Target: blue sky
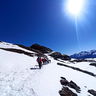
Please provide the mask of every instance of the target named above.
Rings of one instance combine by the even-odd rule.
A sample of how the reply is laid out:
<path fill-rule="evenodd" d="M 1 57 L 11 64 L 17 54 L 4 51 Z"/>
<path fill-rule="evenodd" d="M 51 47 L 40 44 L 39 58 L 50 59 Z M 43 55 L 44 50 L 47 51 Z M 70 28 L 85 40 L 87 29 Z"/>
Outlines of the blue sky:
<path fill-rule="evenodd" d="M 82 14 L 81 18 L 78 18 L 77 24 L 77 28 L 78 38 L 77 40 L 76 29 L 74 19 L 71 15 L 69 17 L 63 9 L 66 3 L 64 2 L 67 0 L 0 0 L 0 40 L 3 41 L 20 44 L 25 44 L 23 45 L 29 46 L 33 44 L 34 43 L 38 43 L 42 45 L 46 46 L 56 51 L 59 51 L 65 54 L 72 54 L 76 52 L 78 52 L 82 50 L 87 50 L 96 49 L 96 5 L 96 0 L 87 0 L 87 3 L 85 8 L 83 9 L 85 10 Z"/>

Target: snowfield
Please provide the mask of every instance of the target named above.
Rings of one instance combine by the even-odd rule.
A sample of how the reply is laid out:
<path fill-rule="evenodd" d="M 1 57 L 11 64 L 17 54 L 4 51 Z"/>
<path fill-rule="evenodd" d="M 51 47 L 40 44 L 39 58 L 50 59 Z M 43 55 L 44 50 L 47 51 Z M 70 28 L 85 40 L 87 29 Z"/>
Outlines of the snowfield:
<path fill-rule="evenodd" d="M 35 52 L 28 50 L 25 49 L 20 47 L 17 45 L 9 43 L 4 42 L 0 42 L 0 48 L 9 48 L 18 49 L 32 53 L 36 53 Z"/>
<path fill-rule="evenodd" d="M 94 73 L 95 75 L 96 73 L 96 67 L 90 65 L 89 66 L 90 62 L 81 62 L 77 63 L 79 62 L 73 64 L 69 62 L 65 63 L 70 66 L 76 67 L 81 69 L 89 71 Z"/>
<path fill-rule="evenodd" d="M 30 68 L 38 68 L 38 64 L 36 60 L 37 58 L 36 56 L 32 57 L 17 53 L 6 51 L 0 49 L 0 96 L 60 96 L 58 92 L 60 91 L 62 87 L 60 83 L 60 77 L 64 77 L 69 81 L 71 80 L 75 82 L 81 88 L 81 92 L 79 93 L 77 93 L 74 89 L 70 88 L 74 93 L 78 94 L 78 96 L 87 96 L 90 94 L 87 92 L 89 89 L 93 89 L 96 90 L 96 77 L 91 76 L 87 74 L 74 70 L 66 67 L 57 65 L 57 62 L 60 62 L 55 60 L 49 56 L 48 57 L 51 61 L 51 63 L 44 65 L 43 65 L 42 69 L 38 69 L 30 70 Z M 81 62 L 83 63 L 72 64 L 67 62 L 63 64 L 77 67 L 82 69 L 86 69 L 87 70 L 95 73 L 96 75 L 96 68 L 91 66 L 89 66 L 89 63 Z M 92 96 L 91 93 L 90 96 Z"/>

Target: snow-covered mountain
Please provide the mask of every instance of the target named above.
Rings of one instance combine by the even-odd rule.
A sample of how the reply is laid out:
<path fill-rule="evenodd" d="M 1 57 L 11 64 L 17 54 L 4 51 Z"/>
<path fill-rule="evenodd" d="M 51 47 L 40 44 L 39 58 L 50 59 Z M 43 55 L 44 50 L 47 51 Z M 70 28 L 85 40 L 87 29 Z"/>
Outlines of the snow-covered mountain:
<path fill-rule="evenodd" d="M 71 58 L 81 59 L 90 58 L 96 58 L 96 50 L 91 50 L 89 51 L 82 51 L 78 53 L 76 53 L 72 55 L 71 54 Z"/>
<path fill-rule="evenodd" d="M 55 59 L 49 55 L 55 52 L 45 53 L 41 53 L 34 49 L 32 49 L 22 46 L 21 48 L 20 46 L 9 43 L 4 42 L 0 42 L 0 96 L 96 96 L 96 88 L 95 83 L 96 85 L 96 67 L 89 64 L 93 62 L 78 62 L 80 63 L 73 62 L 70 60 L 63 60 L 59 58 Z M 38 64 L 36 60 L 39 54 L 46 57 L 51 60 L 51 62 L 47 64 L 43 65 L 41 69 L 38 69 Z M 95 95 L 91 95 L 94 94 L 95 94 Z"/>

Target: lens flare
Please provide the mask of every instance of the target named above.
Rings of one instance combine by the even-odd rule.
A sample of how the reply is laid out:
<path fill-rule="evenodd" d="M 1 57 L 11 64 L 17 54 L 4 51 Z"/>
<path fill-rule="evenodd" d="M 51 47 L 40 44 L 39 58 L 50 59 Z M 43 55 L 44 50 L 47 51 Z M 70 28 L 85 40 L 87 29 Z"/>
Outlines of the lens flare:
<path fill-rule="evenodd" d="M 83 9 L 84 4 L 84 0 L 68 0 L 67 3 L 67 11 L 71 14 L 75 16 L 81 15 L 80 14 Z"/>

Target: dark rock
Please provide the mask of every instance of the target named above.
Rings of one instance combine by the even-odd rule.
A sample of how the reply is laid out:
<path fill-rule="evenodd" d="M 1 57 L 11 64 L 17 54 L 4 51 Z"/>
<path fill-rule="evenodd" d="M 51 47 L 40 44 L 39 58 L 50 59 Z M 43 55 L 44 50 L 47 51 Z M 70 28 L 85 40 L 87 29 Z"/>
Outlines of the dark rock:
<path fill-rule="evenodd" d="M 15 44 L 24 49 L 30 50 L 28 51 L 32 51 L 36 53 L 35 55 L 41 57 L 45 57 L 47 55 L 45 55 L 41 52 L 39 50 L 33 49 L 34 48 L 23 46 L 25 45 Z"/>
<path fill-rule="evenodd" d="M 53 51 L 49 48 L 42 46 L 38 44 L 32 44 L 34 45 L 30 46 L 30 48 L 37 50 L 43 53 L 49 53 Z"/>
<path fill-rule="evenodd" d="M 72 61 L 70 62 L 88 62 L 88 60 L 84 59 L 76 59 Z"/>
<path fill-rule="evenodd" d="M 79 86 L 74 82 L 73 81 L 67 82 L 69 81 L 65 79 L 67 78 L 61 77 L 60 83 L 62 84 L 60 85 L 67 86 L 76 90 L 76 92 L 80 93 L 80 91 L 81 91 Z"/>
<path fill-rule="evenodd" d="M 30 51 L 36 52 L 38 57 L 39 56 L 45 55 L 43 53 L 38 50 L 34 49 L 33 48 L 24 46 L 25 45 L 15 44 L 24 49 L 26 49 Z"/>
<path fill-rule="evenodd" d="M 66 78 L 64 77 L 62 77 L 60 78 L 66 80 Z"/>
<path fill-rule="evenodd" d="M 60 85 L 64 85 L 66 86 L 70 83 L 63 77 L 61 77 L 60 83 L 62 84 Z"/>
<path fill-rule="evenodd" d="M 33 57 L 35 54 L 33 53 L 29 53 L 31 52 L 24 51 L 20 49 L 16 49 L 8 48 L 0 48 L 0 49 L 12 52 L 23 54 Z"/>
<path fill-rule="evenodd" d="M 72 92 L 68 87 L 63 87 L 62 90 L 59 91 L 60 96 L 79 96 L 77 94 Z"/>
<path fill-rule="evenodd" d="M 96 68 L 96 63 L 90 63 L 91 66 L 95 66 Z"/>
<path fill-rule="evenodd" d="M 88 92 L 94 96 L 96 96 L 96 91 L 92 89 L 88 90 Z"/>
<path fill-rule="evenodd" d="M 67 55 L 63 55 L 59 52 L 53 52 L 55 53 L 50 54 L 50 56 L 57 60 L 58 59 L 67 60 L 71 60 L 71 58 Z"/>
<path fill-rule="evenodd" d="M 79 94 L 81 90 L 80 89 L 80 88 L 75 82 L 71 81 L 69 83 L 69 87 L 75 89 Z"/>
<path fill-rule="evenodd" d="M 78 62 L 92 62 L 96 63 L 96 61 L 95 60 L 91 60 L 81 59 L 74 59 L 76 60 L 71 60 L 69 61 L 73 63 Z"/>

